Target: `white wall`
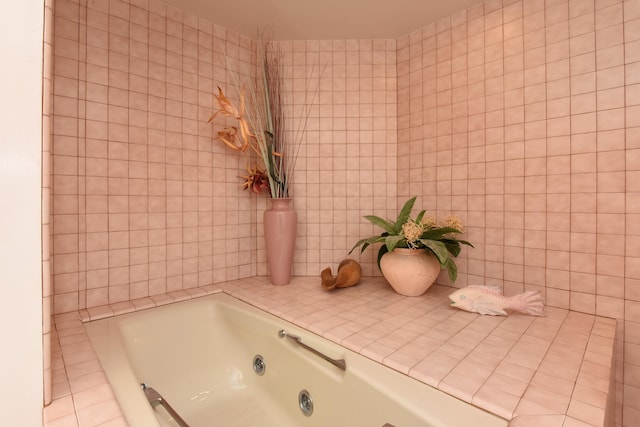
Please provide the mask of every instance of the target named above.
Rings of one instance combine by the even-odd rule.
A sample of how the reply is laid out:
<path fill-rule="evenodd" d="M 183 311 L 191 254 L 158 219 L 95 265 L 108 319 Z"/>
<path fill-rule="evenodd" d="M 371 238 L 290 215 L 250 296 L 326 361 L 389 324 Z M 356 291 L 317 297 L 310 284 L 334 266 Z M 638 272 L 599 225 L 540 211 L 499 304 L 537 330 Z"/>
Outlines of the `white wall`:
<path fill-rule="evenodd" d="M 42 362 L 43 358 L 42 339 L 41 235 L 41 134 L 42 112 L 42 56 L 44 0 L 21 0 L 17 1 L 0 1 L 0 122 L 0 338 L 2 345 L 0 356 L 0 424 L 10 426 L 38 426 L 42 424 Z"/>

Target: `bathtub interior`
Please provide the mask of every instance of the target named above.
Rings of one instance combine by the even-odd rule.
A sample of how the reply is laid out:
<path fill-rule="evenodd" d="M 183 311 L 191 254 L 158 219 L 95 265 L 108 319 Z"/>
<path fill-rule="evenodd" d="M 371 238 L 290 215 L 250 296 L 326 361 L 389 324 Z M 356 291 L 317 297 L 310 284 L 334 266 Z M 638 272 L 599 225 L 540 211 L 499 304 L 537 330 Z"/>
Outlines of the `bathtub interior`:
<path fill-rule="evenodd" d="M 130 426 L 176 426 L 163 409 L 152 410 L 139 386 L 143 380 L 163 395 L 191 427 L 218 425 L 247 427 L 256 426 L 296 427 L 347 426 L 423 426 L 442 427 L 467 426 L 490 427 L 507 426 L 506 421 L 363 357 L 227 295 L 220 294 L 149 310 L 88 323 L 86 327 Z M 347 369 L 342 371 L 293 343 L 278 336 L 280 328 L 301 336 L 304 342 L 332 357 L 346 359 Z M 308 390 L 313 399 L 313 414 L 306 417 L 299 408 L 298 397 L 302 389 Z M 253 370 L 253 358 L 259 354 L 264 358 L 266 366 L 265 375 L 259 376 Z"/>

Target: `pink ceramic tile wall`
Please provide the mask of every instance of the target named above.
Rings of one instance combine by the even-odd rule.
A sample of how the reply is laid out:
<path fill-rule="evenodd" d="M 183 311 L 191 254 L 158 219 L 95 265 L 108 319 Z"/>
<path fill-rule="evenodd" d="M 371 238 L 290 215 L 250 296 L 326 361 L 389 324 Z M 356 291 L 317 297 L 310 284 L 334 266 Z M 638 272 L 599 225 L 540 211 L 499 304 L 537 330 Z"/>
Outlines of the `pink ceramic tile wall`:
<path fill-rule="evenodd" d="M 460 275 L 456 285 L 495 284 L 512 294 L 529 288 L 543 291 L 547 304 L 621 319 L 620 398 L 624 403 L 624 425 L 640 424 L 640 336 L 640 258 L 638 254 L 637 151 L 640 140 L 640 6 L 636 0 L 487 1 L 395 40 L 282 42 L 291 93 L 297 106 L 303 102 L 306 85 L 322 70 L 318 105 L 311 111 L 306 144 L 299 157 L 293 192 L 300 222 L 294 270 L 297 275 L 317 275 L 322 268 L 338 264 L 356 240 L 375 231 L 361 216 L 370 213 L 393 218 L 398 205 L 411 195 L 420 195 L 419 205 L 441 216 L 452 211 L 462 217 L 475 250 L 466 250 L 458 260 Z M 243 70 L 252 68 L 253 42 L 160 2 L 146 0 L 81 2 L 57 0 L 55 12 L 53 150 L 53 237 L 54 311 L 58 313 L 266 273 L 260 223 L 266 201 L 237 193 L 242 161 L 211 141 L 214 128 L 205 124 L 212 107 L 211 92 L 227 80 L 218 50 L 220 39 Z M 366 274 L 377 274 L 373 251 L 360 257 Z"/>
<path fill-rule="evenodd" d="M 238 190 L 244 161 L 210 138 L 224 124 L 219 120 L 213 127 L 206 123 L 212 108 L 212 93 L 219 84 L 233 98 L 234 91 L 225 67 L 238 68 L 246 75 L 255 68 L 255 42 L 159 2 L 77 2 L 61 0 L 56 10 L 54 109 L 54 238 L 55 312 L 59 313 L 189 288 L 267 272 L 260 216 L 268 201 Z M 313 103 L 306 124 L 305 140 L 299 154 L 292 192 L 299 215 L 299 225 L 294 274 L 315 276 L 328 265 L 335 268 L 362 234 L 375 232 L 361 217 L 372 212 L 395 215 L 396 193 L 396 45 L 391 39 L 281 42 L 286 80 L 285 90 L 294 128 L 305 104 Z M 377 274 L 373 252 L 362 257 L 365 274 Z M 227 49 L 228 65 L 220 50 Z"/>
<path fill-rule="evenodd" d="M 43 104 L 42 108 L 43 114 L 42 137 L 42 246 L 43 250 L 42 257 L 42 294 L 43 342 L 44 404 L 50 404 L 52 397 L 51 339 L 52 307 L 51 247 L 52 221 L 51 198 L 51 132 L 52 112 L 53 34 L 53 0 L 45 1 L 45 13 L 43 47 Z"/>
<path fill-rule="evenodd" d="M 99 2 L 59 1 L 56 5 L 56 39 L 54 55 L 54 238 L 55 312 L 64 312 L 200 286 L 255 274 L 255 259 L 251 256 L 255 217 L 255 199 L 238 196 L 238 176 L 241 172 L 242 159 L 225 151 L 222 145 L 212 141 L 213 126 L 206 122 L 212 110 L 212 94 L 217 84 L 226 88 L 225 66 L 220 51 L 227 48 L 231 66 L 245 72 L 251 68 L 252 47 L 249 39 L 232 34 L 203 20 L 158 2 L 116 0 Z"/>
<path fill-rule="evenodd" d="M 624 408 L 625 426 L 640 422 L 640 380 L 637 374 L 640 370 L 640 298 L 640 274 L 637 267 L 640 253 L 637 244 L 639 232 L 638 227 L 638 198 L 637 171 L 639 167 L 637 160 L 638 149 L 640 145 L 640 91 L 640 2 L 624 1 L 622 13 L 624 18 L 623 30 L 624 48 L 625 136 L 626 189 L 624 200 L 626 224 L 624 293 L 625 297 L 624 390 Z M 622 68 L 621 64 L 614 69 L 618 70 Z M 623 87 L 620 83 L 617 87 Z"/>
<path fill-rule="evenodd" d="M 640 422 L 640 402 L 638 322 L 638 249 L 636 241 L 636 150 L 638 143 L 638 83 L 640 51 L 639 6 L 638 1 L 597 0 L 489 1 L 450 16 L 398 40 L 398 164 L 410 166 L 399 170 L 399 195 L 421 194 L 426 207 L 441 214 L 453 211 L 466 219 L 468 237 L 477 247 L 465 252 L 459 262 L 462 274 L 456 286 L 471 284 L 500 285 L 508 295 L 530 289 L 543 291 L 548 305 L 617 318 L 621 337 L 618 376 L 618 401 L 624 404 L 624 415 L 618 414 L 617 424 L 634 425 Z"/>
<path fill-rule="evenodd" d="M 305 41 L 280 43 L 284 57 L 286 82 L 285 89 L 290 95 L 296 124 L 304 102 L 315 101 L 307 122 L 307 130 L 297 163 L 292 192 L 299 223 L 294 264 L 294 275 L 317 276 L 325 267 L 332 267 L 335 273 L 338 263 L 344 259 L 353 245 L 363 235 L 377 232 L 362 217 L 373 212 L 391 217 L 396 213 L 395 157 L 396 143 L 396 49 L 394 40 L 334 40 L 330 41 Z M 267 274 L 260 218 L 259 219 L 258 241 L 259 253 L 258 274 Z M 363 272 L 368 275 L 378 274 L 372 251 L 361 257 Z M 266 201 L 260 198 L 259 213 Z M 313 99 L 319 76 L 319 90 Z"/>

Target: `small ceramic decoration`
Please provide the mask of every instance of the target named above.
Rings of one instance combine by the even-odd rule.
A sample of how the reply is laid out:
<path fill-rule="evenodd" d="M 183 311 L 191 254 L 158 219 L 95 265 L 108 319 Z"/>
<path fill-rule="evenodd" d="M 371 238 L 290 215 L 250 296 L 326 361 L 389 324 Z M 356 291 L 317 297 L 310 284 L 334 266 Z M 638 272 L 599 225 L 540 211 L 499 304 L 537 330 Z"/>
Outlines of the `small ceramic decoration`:
<path fill-rule="evenodd" d="M 501 315 L 506 316 L 508 313 L 504 310 L 511 310 L 520 312 L 531 315 L 540 316 L 544 315 L 543 311 L 544 307 L 542 297 L 538 291 L 529 291 L 510 297 L 506 297 L 501 294 L 499 288 L 487 286 L 470 286 L 458 290 L 449 295 L 451 302 L 451 306 L 457 308 L 467 311 L 490 315 Z"/>
<path fill-rule="evenodd" d="M 394 250 L 385 254 L 380 261 L 380 269 L 386 279 L 394 290 L 401 295 L 413 297 L 422 295 L 431 287 L 438 275 L 441 269 L 440 264 L 436 256 L 421 249 L 401 248 L 395 248 Z"/>
<path fill-rule="evenodd" d="M 357 284 L 362 276 L 362 270 L 359 263 L 352 259 L 345 259 L 339 264 L 336 276 L 334 278 L 330 267 L 328 267 L 321 272 L 322 286 L 325 290 L 331 290 L 337 288 L 349 287 Z"/>

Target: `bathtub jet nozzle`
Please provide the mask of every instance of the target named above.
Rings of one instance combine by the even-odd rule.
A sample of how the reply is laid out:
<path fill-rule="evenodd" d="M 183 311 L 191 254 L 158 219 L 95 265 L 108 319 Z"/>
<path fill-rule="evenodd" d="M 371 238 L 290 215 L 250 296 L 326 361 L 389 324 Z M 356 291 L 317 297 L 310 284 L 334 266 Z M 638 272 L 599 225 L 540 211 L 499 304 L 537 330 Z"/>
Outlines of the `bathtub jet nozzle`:
<path fill-rule="evenodd" d="M 264 374 L 266 370 L 266 364 L 263 357 L 259 354 L 253 357 L 253 369 L 256 374 L 260 376 L 264 375 Z"/>

